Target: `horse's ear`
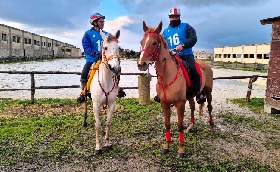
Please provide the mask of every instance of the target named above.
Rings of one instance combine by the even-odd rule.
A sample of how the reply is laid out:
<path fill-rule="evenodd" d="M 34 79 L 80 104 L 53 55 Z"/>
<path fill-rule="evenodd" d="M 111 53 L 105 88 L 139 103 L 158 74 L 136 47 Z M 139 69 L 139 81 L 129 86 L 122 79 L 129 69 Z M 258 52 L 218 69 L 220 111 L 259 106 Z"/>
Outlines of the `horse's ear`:
<path fill-rule="evenodd" d="M 148 29 L 147 25 L 146 24 L 144 20 L 143 23 L 143 30 L 145 33 Z"/>
<path fill-rule="evenodd" d="M 155 31 L 157 34 L 160 34 L 162 29 L 162 20 L 157 27 Z"/>
<path fill-rule="evenodd" d="M 104 32 L 100 29 L 100 34 L 103 40 L 106 41 L 108 37 L 109 36 L 106 36 Z"/>
<path fill-rule="evenodd" d="M 115 35 L 118 40 L 120 35 L 120 30 L 118 30 Z"/>

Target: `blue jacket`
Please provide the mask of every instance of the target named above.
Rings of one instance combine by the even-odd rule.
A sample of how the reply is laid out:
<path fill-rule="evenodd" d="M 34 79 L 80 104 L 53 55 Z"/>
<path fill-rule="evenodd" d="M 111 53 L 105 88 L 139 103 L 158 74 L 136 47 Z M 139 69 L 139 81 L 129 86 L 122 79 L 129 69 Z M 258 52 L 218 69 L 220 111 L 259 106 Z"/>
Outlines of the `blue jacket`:
<path fill-rule="evenodd" d="M 163 32 L 164 37 L 168 44 L 168 49 L 171 49 L 169 50 L 176 48 L 176 46 L 177 46 L 184 43 L 188 38 L 188 35 L 186 31 L 187 29 L 188 24 L 186 23 L 180 23 L 180 25 L 176 27 L 174 27 L 168 26 Z M 183 48 L 182 51 L 180 51 L 179 55 L 186 55 L 193 54 L 192 48 L 191 47 L 189 48 Z"/>
<path fill-rule="evenodd" d="M 98 60 L 98 56 L 101 54 L 101 50 L 103 41 L 99 31 L 93 30 L 95 29 L 91 29 L 87 31 L 86 31 L 82 39 L 82 44 L 84 51 L 86 55 L 86 62 L 95 62 Z M 102 30 L 103 33 L 108 34 L 108 32 Z"/>

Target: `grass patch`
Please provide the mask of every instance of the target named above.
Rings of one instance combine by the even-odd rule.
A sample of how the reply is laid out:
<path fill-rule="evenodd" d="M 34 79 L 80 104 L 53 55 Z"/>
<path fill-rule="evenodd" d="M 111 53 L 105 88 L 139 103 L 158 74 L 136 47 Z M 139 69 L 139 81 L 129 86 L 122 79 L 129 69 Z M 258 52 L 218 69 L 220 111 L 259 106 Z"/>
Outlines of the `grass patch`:
<path fill-rule="evenodd" d="M 242 141 L 238 136 L 234 136 L 231 132 L 227 132 L 217 129 L 215 135 L 211 136 L 208 129 L 209 125 L 199 120 L 192 133 L 185 135 L 185 143 L 184 147 L 187 156 L 182 159 L 177 158 L 178 141 L 177 124 L 172 122 L 171 130 L 174 142 L 170 146 L 170 153 L 166 155 L 162 155 L 161 150 L 164 143 L 164 127 L 162 111 L 160 105 L 151 100 L 151 104 L 146 106 L 139 105 L 138 99 L 128 98 L 117 99 L 117 105 L 115 115 L 113 118 L 110 137 L 114 147 L 112 151 L 103 153 L 102 155 L 97 157 L 93 155 L 95 144 L 95 139 L 94 118 L 91 111 L 88 112 L 88 120 L 89 126 L 85 128 L 81 126 L 83 119 L 83 108 L 81 104 L 77 104 L 75 100 L 65 99 L 44 99 L 36 100 L 35 104 L 31 104 L 28 100 L 18 100 L 4 99 L 0 100 L 1 109 L 0 114 L 0 169 L 16 166 L 23 163 L 35 164 L 39 170 L 41 165 L 50 162 L 60 162 L 66 164 L 77 160 L 81 160 L 91 168 L 107 162 L 112 159 L 124 162 L 133 157 L 147 160 L 147 166 L 157 167 L 163 171 L 258 171 L 277 171 L 272 167 L 262 163 L 250 156 L 231 157 L 226 153 L 212 145 L 218 142 L 222 139 L 225 142 L 238 142 Z M 104 135 L 106 120 L 106 116 L 103 112 L 100 117 L 102 126 L 102 135 Z M 242 125 L 249 122 L 246 118 L 235 118 L 230 120 L 236 121 Z M 279 144 L 270 142 L 269 145 L 274 149 Z M 258 123 L 254 122 L 249 125 L 256 125 L 256 129 L 261 129 Z"/>
<path fill-rule="evenodd" d="M 239 98 L 235 99 L 230 99 L 230 100 L 232 103 L 237 104 L 242 107 L 245 107 L 257 113 L 264 113 L 264 98 L 252 98 L 251 97 L 250 102 L 246 102 L 246 99 L 244 98 Z"/>

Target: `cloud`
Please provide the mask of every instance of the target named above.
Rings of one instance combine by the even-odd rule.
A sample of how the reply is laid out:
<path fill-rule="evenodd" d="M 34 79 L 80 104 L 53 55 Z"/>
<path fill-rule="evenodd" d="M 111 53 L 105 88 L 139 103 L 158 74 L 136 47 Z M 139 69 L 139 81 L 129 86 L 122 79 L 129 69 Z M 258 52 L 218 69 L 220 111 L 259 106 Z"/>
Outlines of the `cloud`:
<path fill-rule="evenodd" d="M 29 25 L 37 27 L 62 27 L 74 29 L 79 28 L 81 24 L 85 24 L 86 20 L 88 23 L 88 18 L 83 17 L 92 13 L 93 9 L 95 9 L 100 5 L 100 1 L 96 0 L 82 0 L 84 1 L 76 0 L 70 0 L 72 1 L 64 0 L 23 0 L 25 1 L 19 0 L 10 0 L 8 1 L 0 0 L 1 8 L 0 15 L 3 20 L 11 21 Z"/>
<path fill-rule="evenodd" d="M 139 50 L 141 40 L 143 35 L 142 22 L 145 21 L 148 26 L 156 27 L 162 20 L 164 29 L 169 25 L 168 12 L 174 6 L 180 8 L 182 13 L 181 20 L 188 23 L 196 29 L 198 41 L 193 50 L 203 50 L 212 51 L 215 46 L 240 45 L 256 43 L 269 43 L 271 34 L 271 25 L 261 25 L 260 20 L 271 17 L 279 16 L 279 12 L 280 0 L 268 0 L 264 1 L 256 0 L 198 0 L 177 0 L 175 4 L 174 1 L 166 0 L 157 1 L 153 0 L 113 0 L 114 8 L 108 7 L 110 1 L 84 0 L 49 0 L 45 1 L 41 0 L 0 0 L 1 7 L 0 14 L 0 22 L 17 28 L 72 44 L 82 49 L 81 40 L 86 30 L 90 29 L 89 16 L 95 11 L 99 11 L 106 16 L 105 30 L 114 34 L 119 28 L 121 32 L 120 41 L 121 47 L 135 50 Z M 116 9 L 120 11 L 113 11 Z"/>

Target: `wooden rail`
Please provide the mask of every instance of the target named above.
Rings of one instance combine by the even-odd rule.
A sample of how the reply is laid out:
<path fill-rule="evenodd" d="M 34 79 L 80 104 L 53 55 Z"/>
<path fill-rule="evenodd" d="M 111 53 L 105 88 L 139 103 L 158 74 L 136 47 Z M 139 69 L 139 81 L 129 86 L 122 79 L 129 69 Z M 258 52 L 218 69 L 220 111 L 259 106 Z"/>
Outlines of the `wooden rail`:
<path fill-rule="evenodd" d="M 34 74 L 72 74 L 81 75 L 81 72 L 73 72 L 53 71 L 0 71 L 0 73 L 15 74 L 29 74 L 31 77 L 31 88 L 13 89 L 0 89 L 0 91 L 13 91 L 26 90 L 31 91 L 31 100 L 33 104 L 34 102 L 35 90 L 38 89 L 52 89 L 71 88 L 80 88 L 80 86 L 79 85 L 61 86 L 40 86 L 36 87 L 35 84 Z M 252 88 L 252 83 L 256 81 L 258 77 L 267 78 L 267 76 L 255 75 L 251 75 L 253 76 L 237 76 L 223 77 L 219 77 L 213 78 L 213 80 L 222 79 L 245 79 L 250 78 L 248 85 L 248 89 L 246 97 L 247 102 L 248 101 L 250 101 L 250 97 Z M 157 77 L 152 75 L 151 75 L 148 73 L 121 73 L 121 75 L 149 75 L 152 77 Z M 138 87 L 123 87 L 121 88 L 128 89 L 138 89 Z"/>

